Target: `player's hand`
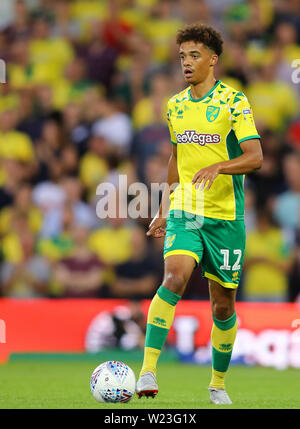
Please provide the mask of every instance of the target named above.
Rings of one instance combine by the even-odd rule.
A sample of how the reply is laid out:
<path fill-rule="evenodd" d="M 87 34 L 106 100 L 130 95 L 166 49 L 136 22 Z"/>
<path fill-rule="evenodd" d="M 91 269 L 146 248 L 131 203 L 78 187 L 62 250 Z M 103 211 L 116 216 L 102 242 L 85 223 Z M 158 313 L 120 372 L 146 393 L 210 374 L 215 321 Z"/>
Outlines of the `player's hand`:
<path fill-rule="evenodd" d="M 166 224 L 166 218 L 162 217 L 155 217 L 152 221 L 149 226 L 149 229 L 146 234 L 148 236 L 154 236 L 152 237 L 159 238 L 165 236 L 166 234 L 165 228 Z"/>
<path fill-rule="evenodd" d="M 204 190 L 207 183 L 207 185 L 206 190 L 210 189 L 214 181 L 218 175 L 220 171 L 220 167 L 219 164 L 213 164 L 213 165 L 200 169 L 194 176 L 192 180 L 192 184 L 195 184 L 195 188 L 197 189 L 201 186 L 200 190 Z"/>

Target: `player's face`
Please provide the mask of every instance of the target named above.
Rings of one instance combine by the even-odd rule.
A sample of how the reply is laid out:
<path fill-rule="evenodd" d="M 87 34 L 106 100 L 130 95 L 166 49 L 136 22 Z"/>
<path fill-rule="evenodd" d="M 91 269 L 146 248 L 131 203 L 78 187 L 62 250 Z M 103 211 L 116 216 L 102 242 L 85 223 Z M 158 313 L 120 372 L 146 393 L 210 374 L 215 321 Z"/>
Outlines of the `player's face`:
<path fill-rule="evenodd" d="M 180 45 L 179 55 L 180 57 L 182 70 L 186 81 L 192 85 L 196 85 L 202 82 L 206 79 L 209 74 L 212 67 L 216 64 L 218 56 L 201 43 L 196 42 L 192 41 L 187 41 Z"/>

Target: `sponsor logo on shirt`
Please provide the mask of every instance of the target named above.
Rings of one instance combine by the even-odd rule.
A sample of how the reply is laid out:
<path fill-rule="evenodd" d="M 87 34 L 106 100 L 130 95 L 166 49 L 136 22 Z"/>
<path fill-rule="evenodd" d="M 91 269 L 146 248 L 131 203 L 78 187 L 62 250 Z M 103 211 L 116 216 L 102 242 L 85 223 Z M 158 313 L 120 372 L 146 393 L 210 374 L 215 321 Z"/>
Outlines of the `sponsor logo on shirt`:
<path fill-rule="evenodd" d="M 252 112 L 251 108 L 246 108 L 242 110 L 244 117 L 244 118 L 247 123 L 251 126 L 255 126 L 252 114 Z"/>
<path fill-rule="evenodd" d="M 197 133 L 196 130 L 185 130 L 184 133 L 177 133 L 175 132 L 177 143 L 193 143 L 201 145 L 199 146 L 204 146 L 207 144 L 216 144 L 220 143 L 222 137 L 218 134 L 213 134 Z"/>
<path fill-rule="evenodd" d="M 251 114 L 251 109 L 249 108 L 245 108 L 244 110 L 243 108 L 243 113 L 244 115 L 249 114 Z"/>

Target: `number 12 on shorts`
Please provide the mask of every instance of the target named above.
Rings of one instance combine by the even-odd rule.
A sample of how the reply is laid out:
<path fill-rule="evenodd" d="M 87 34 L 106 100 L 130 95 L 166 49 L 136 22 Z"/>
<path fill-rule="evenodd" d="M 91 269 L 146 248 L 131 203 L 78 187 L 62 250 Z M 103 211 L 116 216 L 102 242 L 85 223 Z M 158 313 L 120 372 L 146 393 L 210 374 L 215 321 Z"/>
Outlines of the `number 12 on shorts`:
<path fill-rule="evenodd" d="M 233 270 L 235 271 L 241 269 L 240 262 L 242 256 L 242 252 L 241 249 L 234 249 L 233 252 L 234 255 L 237 255 L 236 261 L 232 267 L 229 265 L 229 261 L 230 251 L 229 249 L 220 249 L 220 251 L 224 258 L 223 265 L 220 266 L 220 269 L 223 270 Z"/>

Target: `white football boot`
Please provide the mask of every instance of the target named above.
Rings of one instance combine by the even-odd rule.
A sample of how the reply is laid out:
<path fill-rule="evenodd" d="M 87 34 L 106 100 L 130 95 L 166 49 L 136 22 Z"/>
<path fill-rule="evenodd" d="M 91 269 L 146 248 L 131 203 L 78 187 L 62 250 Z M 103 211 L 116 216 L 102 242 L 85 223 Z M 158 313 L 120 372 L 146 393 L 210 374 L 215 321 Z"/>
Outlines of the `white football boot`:
<path fill-rule="evenodd" d="M 158 387 L 155 375 L 153 374 L 154 373 L 149 371 L 145 373 L 138 379 L 136 386 L 136 391 L 139 399 L 140 398 L 144 396 L 148 398 L 148 397 L 152 397 L 153 398 L 157 395 L 158 391 Z"/>
<path fill-rule="evenodd" d="M 232 402 L 229 397 L 227 393 L 224 389 L 220 389 L 214 388 L 209 387 L 210 398 L 210 402 L 213 404 L 222 405 L 228 405 L 232 404 Z"/>

